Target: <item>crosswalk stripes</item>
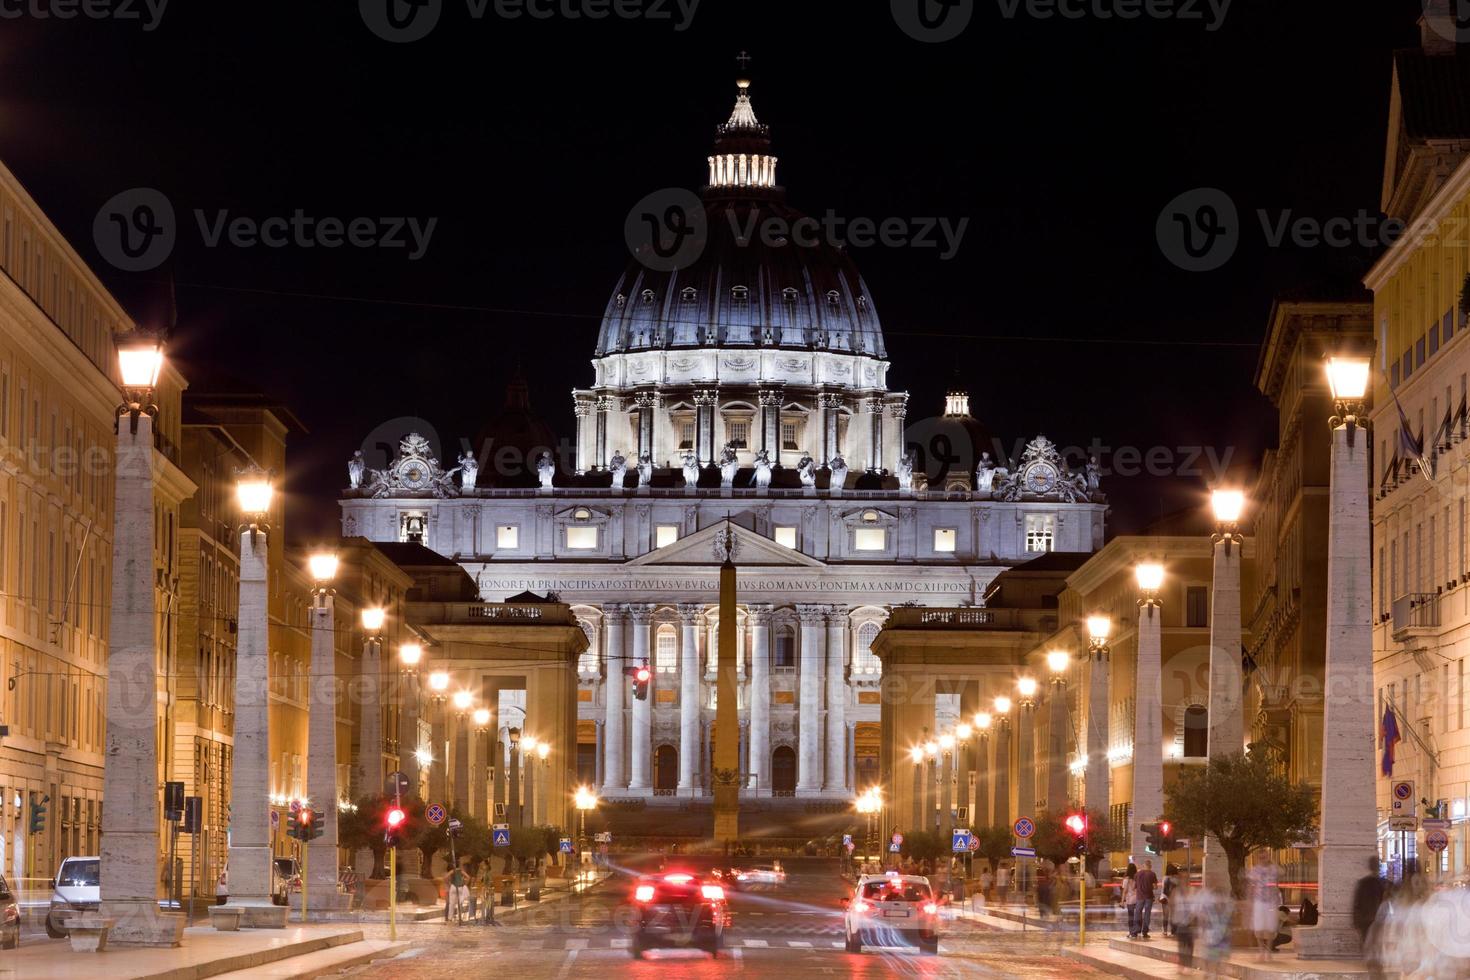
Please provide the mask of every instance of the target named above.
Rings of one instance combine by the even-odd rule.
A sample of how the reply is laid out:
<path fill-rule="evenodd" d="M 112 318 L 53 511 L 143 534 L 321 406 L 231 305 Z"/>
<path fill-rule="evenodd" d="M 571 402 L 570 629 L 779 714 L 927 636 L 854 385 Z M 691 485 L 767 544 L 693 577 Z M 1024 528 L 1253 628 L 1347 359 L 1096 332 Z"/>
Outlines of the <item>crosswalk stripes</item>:
<path fill-rule="evenodd" d="M 566 941 L 564 948 L 569 951 L 574 950 L 583 950 L 588 948 L 589 940 L 582 937 L 582 939 L 570 939 Z"/>
<path fill-rule="evenodd" d="M 742 941 L 745 946 L 755 948 L 768 948 L 769 944 L 767 940 L 753 939 L 744 939 Z"/>
<path fill-rule="evenodd" d="M 628 939 L 612 939 L 610 942 L 610 948 L 619 949 L 625 949 L 629 947 L 632 942 Z"/>
<path fill-rule="evenodd" d="M 805 941 L 788 940 L 788 946 L 794 948 L 804 948 L 808 949 L 813 948 L 813 943 Z"/>

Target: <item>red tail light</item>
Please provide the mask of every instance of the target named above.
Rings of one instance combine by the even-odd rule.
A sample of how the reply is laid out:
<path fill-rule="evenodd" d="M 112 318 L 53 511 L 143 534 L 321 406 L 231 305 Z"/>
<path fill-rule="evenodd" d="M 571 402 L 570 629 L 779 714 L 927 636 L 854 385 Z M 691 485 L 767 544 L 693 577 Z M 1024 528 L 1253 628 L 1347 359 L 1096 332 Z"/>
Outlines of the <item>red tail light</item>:
<path fill-rule="evenodd" d="M 868 912 L 871 907 L 867 902 L 861 899 L 854 899 L 850 906 L 852 911 L 860 914 Z"/>
<path fill-rule="evenodd" d="M 640 885 L 636 887 L 634 896 L 636 901 L 645 903 L 652 901 L 655 891 L 653 885 Z"/>
<path fill-rule="evenodd" d="M 923 905 L 923 910 L 926 914 L 933 915 L 938 913 L 938 904 L 931 902 Z"/>
<path fill-rule="evenodd" d="M 692 876 L 688 874 L 677 873 L 664 876 L 664 880 L 673 884 L 687 884 L 693 880 Z"/>
<path fill-rule="evenodd" d="M 706 900 L 713 901 L 723 901 L 725 896 L 722 886 L 717 885 L 702 885 L 701 890 L 702 895 Z"/>

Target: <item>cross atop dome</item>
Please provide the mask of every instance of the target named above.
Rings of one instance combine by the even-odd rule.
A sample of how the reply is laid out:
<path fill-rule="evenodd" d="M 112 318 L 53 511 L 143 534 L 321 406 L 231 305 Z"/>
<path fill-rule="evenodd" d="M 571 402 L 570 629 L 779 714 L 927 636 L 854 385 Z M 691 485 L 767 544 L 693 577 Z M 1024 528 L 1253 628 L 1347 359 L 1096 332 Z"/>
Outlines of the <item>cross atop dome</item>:
<path fill-rule="evenodd" d="M 758 129 L 761 125 L 754 113 L 749 94 L 750 80 L 742 78 L 736 81 L 738 92 L 736 102 L 732 114 L 725 127 L 726 130 Z"/>

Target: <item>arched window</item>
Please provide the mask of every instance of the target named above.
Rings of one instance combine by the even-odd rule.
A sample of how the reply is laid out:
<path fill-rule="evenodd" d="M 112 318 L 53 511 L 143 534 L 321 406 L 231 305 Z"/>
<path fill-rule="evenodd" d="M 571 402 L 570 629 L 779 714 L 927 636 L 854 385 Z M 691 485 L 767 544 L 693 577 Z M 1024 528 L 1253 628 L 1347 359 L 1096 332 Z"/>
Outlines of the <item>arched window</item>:
<path fill-rule="evenodd" d="M 1205 757 L 1208 753 L 1208 711 L 1205 706 L 1194 705 L 1187 708 L 1184 715 L 1183 757 Z"/>
<path fill-rule="evenodd" d="M 659 627 L 656 638 L 655 665 L 656 671 L 660 673 L 676 673 L 678 664 L 678 639 L 676 631 L 672 625 L 664 624 Z"/>
<path fill-rule="evenodd" d="M 683 302 L 692 302 L 696 299 L 697 293 L 696 289 L 693 287 L 684 287 L 681 291 L 681 297 Z"/>
<path fill-rule="evenodd" d="M 592 622 L 582 619 L 579 624 L 587 638 L 589 646 L 579 657 L 578 666 L 579 673 L 586 674 L 596 674 L 599 668 L 598 639 L 596 628 Z"/>
<path fill-rule="evenodd" d="M 655 294 L 652 289 L 644 289 L 641 293 L 642 302 L 646 305 L 650 305 L 654 302 Z"/>
<path fill-rule="evenodd" d="M 749 288 L 742 285 L 732 286 L 731 293 L 732 299 L 737 302 L 744 302 L 748 300 L 749 296 Z"/>
<path fill-rule="evenodd" d="M 852 672 L 854 676 L 861 675 L 877 676 L 881 671 L 881 665 L 876 655 L 871 652 L 871 645 L 878 635 L 880 627 L 875 623 L 864 623 L 858 630 L 853 653 Z"/>
<path fill-rule="evenodd" d="M 798 291 L 793 287 L 785 287 L 782 291 L 783 301 L 789 304 L 793 304 L 797 301 L 798 295 Z"/>

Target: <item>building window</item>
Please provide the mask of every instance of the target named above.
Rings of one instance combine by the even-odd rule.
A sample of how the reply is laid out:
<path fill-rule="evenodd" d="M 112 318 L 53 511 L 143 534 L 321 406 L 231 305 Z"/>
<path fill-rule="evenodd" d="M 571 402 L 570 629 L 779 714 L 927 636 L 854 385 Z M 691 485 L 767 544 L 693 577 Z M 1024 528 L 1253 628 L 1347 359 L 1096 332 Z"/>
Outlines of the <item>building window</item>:
<path fill-rule="evenodd" d="M 598 529 L 594 527 L 574 527 L 568 526 L 566 530 L 566 547 L 570 550 L 596 550 L 598 546 Z"/>
<path fill-rule="evenodd" d="M 731 293 L 732 299 L 737 302 L 744 302 L 748 300 L 749 296 L 749 288 L 742 285 L 732 286 Z"/>
<path fill-rule="evenodd" d="M 656 640 L 655 661 L 656 672 L 673 674 L 677 671 L 678 663 L 678 638 L 674 626 L 665 624 L 659 627 Z"/>
<path fill-rule="evenodd" d="M 684 302 L 693 302 L 696 298 L 697 293 L 695 287 L 684 287 L 681 291 L 681 297 Z"/>
<path fill-rule="evenodd" d="M 1055 520 L 1052 515 L 1040 515 L 1032 514 L 1026 516 L 1025 527 L 1025 551 L 1029 553 L 1042 553 L 1052 551 L 1054 546 L 1054 532 Z"/>
<path fill-rule="evenodd" d="M 797 528 L 794 526 L 777 526 L 774 530 L 774 540 L 779 544 L 785 547 L 793 550 L 797 550 Z"/>
<path fill-rule="evenodd" d="M 1203 586 L 1189 586 L 1186 590 L 1186 626 L 1193 628 L 1202 628 L 1209 626 L 1209 603 L 1208 588 Z"/>
<path fill-rule="evenodd" d="M 935 528 L 933 534 L 933 551 L 940 553 L 953 553 L 956 549 L 956 529 L 950 528 Z"/>
<path fill-rule="evenodd" d="M 875 623 L 867 623 L 858 628 L 851 669 L 854 675 L 878 675 L 881 671 L 879 659 L 871 652 L 871 645 L 878 635 L 880 627 Z"/>
<path fill-rule="evenodd" d="M 498 525 L 496 529 L 496 545 L 498 549 L 519 549 L 519 525 Z"/>
<path fill-rule="evenodd" d="M 774 644 L 772 665 L 777 668 L 795 668 L 795 638 L 794 631 L 788 626 L 784 626 L 777 629 L 774 636 Z"/>
<path fill-rule="evenodd" d="M 739 418 L 726 418 L 727 441 L 737 449 L 744 449 L 748 447 L 750 434 L 751 420 L 745 417 Z"/>
<path fill-rule="evenodd" d="M 1187 708 L 1184 715 L 1183 756 L 1187 758 L 1204 758 L 1208 753 L 1208 712 L 1205 706 L 1194 705 Z"/>
<path fill-rule="evenodd" d="M 782 450 L 796 451 L 800 448 L 798 442 L 798 427 L 796 422 L 792 421 L 783 421 L 781 427 Z"/>
<path fill-rule="evenodd" d="M 679 537 L 679 528 L 675 525 L 659 525 L 656 528 L 655 548 L 662 548 L 675 543 Z"/>
<path fill-rule="evenodd" d="M 886 530 L 882 528 L 865 527 L 856 529 L 854 535 L 854 550 L 861 552 L 881 552 L 886 550 Z"/>
<path fill-rule="evenodd" d="M 400 518 L 400 542 L 423 544 L 426 527 L 426 515 L 422 512 L 404 512 Z"/>
<path fill-rule="evenodd" d="M 692 449 L 694 445 L 695 433 L 695 422 L 691 419 L 685 419 L 678 422 L 680 436 L 679 449 Z"/>

